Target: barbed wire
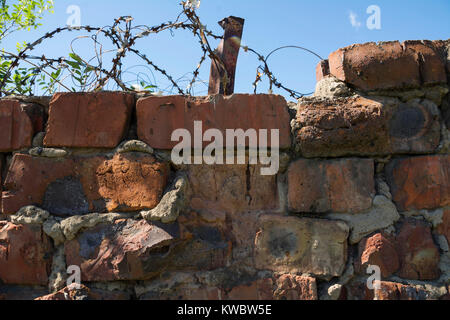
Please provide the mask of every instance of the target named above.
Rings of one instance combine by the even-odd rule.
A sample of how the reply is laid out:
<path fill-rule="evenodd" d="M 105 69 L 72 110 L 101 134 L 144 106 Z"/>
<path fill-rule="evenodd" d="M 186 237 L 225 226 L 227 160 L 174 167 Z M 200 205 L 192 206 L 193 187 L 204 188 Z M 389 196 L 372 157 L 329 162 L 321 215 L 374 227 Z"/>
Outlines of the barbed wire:
<path fill-rule="evenodd" d="M 7 62 L 0 71 L 0 95 L 15 95 L 20 88 L 26 87 L 25 91 L 32 95 L 31 87 L 36 88 L 36 81 L 40 76 L 39 84 L 44 85 L 45 93 L 53 93 L 56 89 L 70 91 L 91 91 L 95 92 L 105 90 L 112 83 L 115 89 L 120 89 L 124 91 L 152 91 L 156 84 L 141 77 L 140 73 L 135 77 L 138 81 L 137 86 L 130 85 L 127 81 L 123 80 L 123 75 L 129 73 L 128 69 L 122 70 L 125 59 L 130 53 L 139 58 L 155 80 L 152 70 L 160 74 L 169 81 L 170 86 L 160 91 L 172 93 L 174 89 L 179 95 L 194 95 L 194 85 L 198 82 L 205 86 L 205 81 L 199 79 L 200 70 L 207 57 L 215 64 L 226 70 L 224 62 L 210 44 L 210 40 L 219 40 L 223 38 L 215 34 L 202 23 L 194 8 L 186 2 L 181 2 L 182 10 L 174 21 L 170 21 L 151 27 L 144 25 L 132 26 L 133 17 L 125 16 L 117 18 L 111 26 L 95 27 L 89 25 L 74 27 L 68 26 L 58 28 L 45 34 L 33 42 L 28 44 L 17 54 L 2 50 L 0 54 L 0 61 Z M 188 74 L 176 80 L 163 68 L 154 63 L 147 55 L 136 48 L 136 44 L 139 40 L 167 30 L 172 34 L 176 30 L 189 30 L 198 41 L 202 54 L 194 71 L 189 73 L 191 77 L 187 79 Z M 311 50 L 303 47 L 291 45 L 277 48 L 272 51 L 266 56 L 247 46 L 240 46 L 243 50 L 254 54 L 261 63 L 257 68 L 255 80 L 253 84 L 255 94 L 264 76 L 269 80 L 269 93 L 272 93 L 274 87 L 284 90 L 293 98 L 298 98 L 307 95 L 284 86 L 275 76 L 269 67 L 268 60 L 273 54 L 283 49 L 292 48 L 303 50 L 323 60 L 320 56 Z M 91 33 L 90 37 L 85 35 L 74 38 L 70 44 L 70 50 L 69 57 L 52 57 L 32 55 L 31 52 L 48 39 L 52 38 L 61 33 L 74 31 Z M 77 54 L 73 44 L 80 39 L 90 39 L 93 43 L 95 55 L 89 59 L 83 59 L 81 54 Z M 114 49 L 105 50 L 100 38 L 101 35 L 112 43 Z M 22 77 L 18 71 L 23 64 L 30 66 L 29 73 Z M 113 53 L 109 68 L 106 68 L 105 55 Z M 185 90 L 181 89 L 180 81 L 188 83 Z M 225 70 L 225 82 L 228 77 Z M 72 85 L 67 84 L 69 78 Z M 50 77 L 47 81 L 44 76 Z"/>

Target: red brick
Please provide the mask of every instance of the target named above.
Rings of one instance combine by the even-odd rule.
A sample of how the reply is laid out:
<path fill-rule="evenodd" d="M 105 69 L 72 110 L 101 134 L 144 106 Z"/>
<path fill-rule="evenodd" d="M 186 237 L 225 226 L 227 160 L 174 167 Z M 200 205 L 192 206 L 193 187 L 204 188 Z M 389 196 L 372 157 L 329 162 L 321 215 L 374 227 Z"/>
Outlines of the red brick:
<path fill-rule="evenodd" d="M 345 213 L 349 212 L 354 213 L 358 213 L 370 208 L 372 204 L 372 199 L 375 194 L 374 187 L 374 165 L 372 160 L 368 159 L 313 160 L 305 159 L 302 159 L 292 162 L 288 170 L 288 201 L 290 210 L 297 212 L 310 212 L 319 213 L 328 212 Z"/>
<path fill-rule="evenodd" d="M 254 267 L 260 270 L 269 270 L 286 273 L 305 273 L 325 276 L 340 276 L 345 266 L 347 255 L 347 240 L 349 232 L 348 226 L 341 221 L 306 218 L 300 218 L 293 216 L 267 215 L 260 215 L 259 229 L 256 233 L 252 247 L 253 248 Z"/>
<path fill-rule="evenodd" d="M 189 226 L 189 235 L 184 229 L 182 234 L 178 223 L 170 224 L 155 223 L 151 224 L 144 220 L 116 220 L 113 224 L 100 224 L 79 234 L 76 238 L 65 243 L 66 265 L 80 265 L 82 281 L 144 280 L 151 279 L 165 271 L 191 271 L 210 270 L 220 268 L 225 265 L 225 256 L 228 251 L 227 243 L 220 239 L 220 231 L 212 227 Z"/>
<path fill-rule="evenodd" d="M 177 145 L 178 141 L 172 142 L 171 137 L 173 131 L 180 128 L 186 128 L 194 139 L 194 121 L 202 121 L 203 132 L 211 128 L 219 129 L 223 133 L 225 141 L 225 129 L 253 129 L 257 130 L 262 129 L 279 129 L 279 148 L 289 148 L 291 144 L 290 125 L 290 119 L 286 102 L 282 96 L 274 95 L 263 95 L 236 94 L 229 96 L 216 95 L 202 98 L 186 98 L 181 96 L 149 97 L 139 99 L 137 103 L 137 115 L 138 137 L 155 149 L 170 149 Z M 270 137 L 270 132 L 268 132 L 269 146 L 271 146 Z M 210 143 L 205 141 L 204 146 Z M 224 141 L 224 145 L 230 142 Z"/>
<path fill-rule="evenodd" d="M 237 286 L 233 288 L 228 292 L 227 297 L 228 300 L 273 300 L 273 282 L 271 278 L 267 278 L 265 279 L 259 279 L 255 281 L 250 283 Z"/>
<path fill-rule="evenodd" d="M 80 283 L 80 288 L 76 288 L 76 284 L 72 284 L 54 293 L 39 297 L 34 300 L 54 301 L 75 300 L 130 300 L 130 295 L 127 293 L 119 291 L 109 291 L 87 287 Z"/>
<path fill-rule="evenodd" d="M 329 65 L 328 60 L 323 60 L 319 62 L 316 67 L 316 81 L 318 82 L 330 74 L 329 69 Z"/>
<path fill-rule="evenodd" d="M 54 95 L 50 103 L 48 124 L 46 134 L 44 141 L 44 146 L 65 147 L 95 147 L 112 148 L 116 146 L 120 143 L 126 132 L 133 108 L 134 96 L 130 94 L 121 92 L 101 92 L 97 93 L 58 93 Z"/>
<path fill-rule="evenodd" d="M 296 121 L 299 128 L 296 133 L 295 137 L 303 157 L 336 157 L 354 155 L 380 155 L 400 153 L 417 153 L 434 152 L 439 145 L 441 133 L 439 110 L 435 104 L 429 101 L 412 100 L 407 103 L 402 103 L 395 99 L 369 99 L 359 96 L 346 98 L 332 99 L 304 99 L 299 103 Z"/>
<path fill-rule="evenodd" d="M 446 70 L 448 77 L 450 74 L 450 39 L 448 40 L 440 40 L 432 41 L 433 46 L 434 46 L 439 53 L 443 62 L 446 66 Z"/>
<path fill-rule="evenodd" d="M 396 238 L 401 265 L 398 275 L 403 278 L 409 279 L 428 280 L 437 279 L 439 276 L 439 264 L 440 256 L 438 247 L 434 244 L 430 229 L 424 222 L 415 220 L 406 220 L 403 224 Z"/>
<path fill-rule="evenodd" d="M 359 245 L 359 254 L 358 267 L 361 273 L 366 273 L 367 267 L 370 265 L 375 265 L 380 267 L 381 275 L 386 278 L 395 273 L 399 268 L 399 258 L 396 249 L 394 239 L 381 233 L 378 233 L 361 241 Z"/>
<path fill-rule="evenodd" d="M 367 286 L 365 278 L 362 282 L 361 280 L 352 281 L 345 286 L 345 300 L 433 300 L 433 296 L 432 292 L 427 291 L 421 286 L 408 285 L 404 284 L 387 281 L 380 281 L 380 288 L 378 289 L 370 290 Z"/>
<path fill-rule="evenodd" d="M 3 190 L 3 167 L 4 157 L 1 153 L 0 156 L 0 196 Z M 3 213 L 1 203 L 1 196 L 0 199 L 0 216 Z"/>
<path fill-rule="evenodd" d="M 130 220 L 118 220 L 113 225 L 105 224 L 99 225 L 89 230 L 82 233 L 76 238 L 65 243 L 65 252 L 67 265 L 79 265 L 81 270 L 82 281 L 100 281 L 127 280 L 144 278 L 146 273 L 142 262 L 146 256 L 151 254 L 151 250 L 160 247 L 168 246 L 176 241 L 174 231 L 169 227 L 163 228 L 151 225 L 144 220 L 138 222 Z M 98 237 L 99 233 L 103 236 Z"/>
<path fill-rule="evenodd" d="M 50 239 L 43 233 L 41 226 L 37 225 L 17 225 L 3 221 L 0 224 L 0 282 L 7 284 L 40 285 L 47 285 L 48 277 L 50 272 L 52 247 Z"/>
<path fill-rule="evenodd" d="M 447 286 L 447 294 L 446 294 L 439 299 L 441 300 L 450 300 L 450 286 Z"/>
<path fill-rule="evenodd" d="M 434 209 L 450 205 L 450 155 L 435 155 L 431 156 L 424 156 L 394 159 L 385 167 L 386 178 L 395 203 L 400 211 L 406 211 L 416 209 Z"/>
<path fill-rule="evenodd" d="M 441 58 L 440 54 L 439 49 L 434 46 L 433 42 L 429 41 L 406 41 L 402 43 L 406 54 L 412 54 L 419 63 L 422 85 L 430 85 L 442 83 L 445 83 L 447 79 L 446 74 L 446 68 L 445 64 Z"/>
<path fill-rule="evenodd" d="M 98 192 L 102 197 L 109 200 L 106 206 L 108 211 L 122 210 L 127 211 L 134 211 L 146 208 L 154 208 L 159 202 L 164 191 L 168 178 L 169 172 L 169 168 L 168 164 L 159 162 L 152 156 L 147 155 L 143 156 L 138 156 L 131 154 L 117 154 L 113 159 L 105 161 L 97 168 L 96 175 L 99 186 Z"/>
<path fill-rule="evenodd" d="M 170 290 L 161 290 L 158 288 L 147 292 L 139 297 L 139 300 L 222 300 L 224 295 L 223 290 L 215 287 L 195 287 L 197 286 L 189 287 L 191 286 L 186 287 L 180 286 L 182 287 L 171 287 Z"/>
<path fill-rule="evenodd" d="M 43 109 L 36 105 L 22 103 L 17 100 L 2 99 L 4 100 L 0 100 L 0 152 L 8 152 L 30 147 L 34 133 L 42 129 L 43 121 Z"/>
<path fill-rule="evenodd" d="M 442 222 L 438 225 L 436 229 L 437 233 L 445 236 L 447 240 L 448 244 L 450 244 L 450 209 L 444 209 L 443 211 Z"/>
<path fill-rule="evenodd" d="M 33 300 L 41 296 L 48 294 L 48 290 L 47 286 L 41 286 L 7 285 L 4 284 L 0 286 L 0 300 L 20 301 L 29 300 Z"/>
<path fill-rule="evenodd" d="M 276 288 L 274 292 L 274 299 L 279 300 L 317 300 L 317 288 L 316 281 L 314 278 L 307 276 L 301 276 L 289 274 L 283 274 L 277 278 L 276 283 Z"/>
<path fill-rule="evenodd" d="M 380 285 L 380 289 L 376 289 L 374 292 L 374 300 L 426 300 L 427 294 L 423 289 L 414 286 L 391 282 L 381 281 Z"/>
<path fill-rule="evenodd" d="M 234 287 L 227 293 L 226 298 L 229 300 L 317 300 L 317 290 L 316 281 L 314 278 L 306 276 L 300 276 L 292 274 L 282 274 L 271 278 L 259 279 L 247 284 L 238 285 Z"/>
<path fill-rule="evenodd" d="M 370 43 L 353 45 L 333 52 L 329 57 L 330 73 L 339 79 L 364 90 L 370 90 L 400 88 L 418 87 L 422 85 L 426 85 L 446 82 L 445 67 L 437 52 L 430 42 L 423 44 L 419 42 L 410 41 L 403 44 L 396 42 Z"/>
<path fill-rule="evenodd" d="M 276 176 L 264 176 L 260 174 L 260 165 L 208 165 L 191 165 L 188 169 L 188 176 L 192 191 L 190 205 L 192 209 L 205 212 L 217 212 L 240 213 L 259 210 L 273 210 L 279 207 Z"/>
<path fill-rule="evenodd" d="M 389 147 L 389 135 L 387 131 L 387 115 L 381 102 L 360 97 L 353 97 L 328 100 L 303 100 L 299 105 L 296 120 L 300 128 L 296 133 L 295 137 L 303 156 L 310 157 L 342 156 L 356 154 L 367 155 L 379 153 L 386 153 Z"/>
<path fill-rule="evenodd" d="M 60 159 L 53 159 L 20 154 L 15 154 L 4 184 L 4 190 L 2 196 L 2 206 L 4 214 L 13 214 L 23 207 L 29 205 L 38 205 L 54 214 L 62 216 L 84 214 L 90 212 L 119 211 L 127 211 L 153 208 L 158 204 L 166 185 L 169 173 L 169 167 L 167 163 L 158 162 L 152 155 L 135 153 L 117 154 L 111 159 L 106 156 L 77 156 Z"/>

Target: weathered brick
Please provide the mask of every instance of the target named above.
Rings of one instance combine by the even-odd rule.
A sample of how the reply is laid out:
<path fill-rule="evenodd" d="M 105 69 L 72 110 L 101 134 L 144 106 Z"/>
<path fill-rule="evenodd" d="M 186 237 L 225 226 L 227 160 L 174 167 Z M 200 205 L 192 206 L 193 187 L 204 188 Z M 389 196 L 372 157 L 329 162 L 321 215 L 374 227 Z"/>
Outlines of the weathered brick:
<path fill-rule="evenodd" d="M 383 104 L 377 101 L 361 97 L 351 98 L 338 98 L 331 100 L 326 99 L 310 100 L 305 100 L 299 103 L 296 121 L 300 128 L 296 134 L 296 140 L 303 156 L 308 157 L 337 156 L 363 154 L 367 155 L 386 152 L 389 135 L 387 131 L 387 115 L 383 108 Z"/>
<path fill-rule="evenodd" d="M 34 285 L 30 286 L 14 285 L 7 285 L 3 284 L 0 288 L 0 300 L 20 301 L 24 301 L 33 300 L 41 296 L 48 294 L 48 290 L 47 286 L 38 286 Z"/>
<path fill-rule="evenodd" d="M 180 286 L 178 287 L 172 287 L 168 291 L 165 287 L 165 290 L 158 289 L 150 290 L 144 294 L 139 297 L 139 300 L 224 300 L 223 290 L 215 287 L 200 287 L 196 286 L 192 287 L 186 287 Z"/>
<path fill-rule="evenodd" d="M 364 281 L 358 280 L 351 282 L 345 286 L 345 295 L 344 299 L 351 300 L 437 300 L 439 293 L 433 292 L 433 290 L 428 290 L 423 286 L 418 286 L 386 281 L 380 281 L 380 285 L 379 289 L 375 288 L 372 290 L 367 287 L 365 278 Z"/>
<path fill-rule="evenodd" d="M 65 243 L 65 252 L 67 265 L 78 265 L 81 269 L 82 281 L 105 281 L 139 279 L 145 276 L 143 261 L 146 257 L 151 260 L 152 255 L 151 251 L 153 248 L 154 254 L 155 264 L 161 260 L 158 248 L 162 249 L 176 242 L 177 234 L 178 230 L 172 225 L 161 227 L 149 224 L 144 220 L 137 222 L 130 220 L 118 220 L 113 225 L 106 224 L 102 224 L 84 232 L 74 239 Z"/>
<path fill-rule="evenodd" d="M 419 87 L 419 86 L 446 82 L 445 66 L 435 49 L 429 41 L 424 44 L 417 42 L 408 42 L 401 44 L 397 41 L 389 42 L 359 44 L 340 49 L 330 54 L 329 59 L 330 73 L 339 79 L 361 89 L 368 90 Z"/>
<path fill-rule="evenodd" d="M 450 209 L 444 209 L 443 211 L 442 222 L 438 224 L 437 228 L 436 229 L 437 233 L 445 236 L 449 245 L 450 245 Z"/>
<path fill-rule="evenodd" d="M 4 157 L 1 153 L 0 156 L 0 196 L 3 190 L 3 164 L 5 160 L 4 161 Z M 2 209 L 1 200 L 1 196 L 0 198 L 0 216 L 3 212 Z"/>
<path fill-rule="evenodd" d="M 307 276 L 301 276 L 289 274 L 283 274 L 278 276 L 275 282 L 276 286 L 273 295 L 274 299 L 279 300 L 317 300 L 317 288 L 316 281 L 314 278 Z"/>
<path fill-rule="evenodd" d="M 139 99 L 137 103 L 137 115 L 138 137 L 155 149 L 170 149 L 177 145 L 178 141 L 172 142 L 171 137 L 173 131 L 180 128 L 187 129 L 191 134 L 192 139 L 194 139 L 194 121 L 202 121 L 203 134 L 206 130 L 213 128 L 221 131 L 224 137 L 224 145 L 229 145 L 231 141 L 226 141 L 225 129 L 253 129 L 257 130 L 264 129 L 270 130 L 275 129 L 279 130 L 279 148 L 289 148 L 291 144 L 290 125 L 290 120 L 286 100 L 280 95 L 263 95 L 235 94 L 230 96 L 215 95 L 202 98 L 186 98 L 181 96 L 149 97 Z M 276 146 L 270 140 L 270 131 L 268 137 L 268 146 Z M 206 142 L 202 144 L 205 146 L 212 142 Z M 195 146 L 193 140 L 191 145 Z"/>
<path fill-rule="evenodd" d="M 434 46 L 440 55 L 441 58 L 443 62 L 446 66 L 447 78 L 448 82 L 450 79 L 450 39 L 446 40 L 440 40 L 432 41 L 433 46 Z"/>
<path fill-rule="evenodd" d="M 389 236 L 381 233 L 378 233 L 365 239 L 359 243 L 359 258 L 357 262 L 357 267 L 361 273 L 366 274 L 367 267 L 370 265 L 375 265 L 380 268 L 382 277 L 386 278 L 395 273 L 400 267 L 398 255 L 396 249 L 395 240 Z"/>
<path fill-rule="evenodd" d="M 301 276 L 293 274 L 280 274 L 254 279 L 253 276 L 249 278 L 237 276 L 231 271 L 227 271 L 229 276 L 220 275 L 216 274 L 215 277 L 204 273 L 171 273 L 168 278 L 158 279 L 152 282 L 146 287 L 138 288 L 138 298 L 142 300 L 254 300 L 317 300 L 317 287 L 315 278 L 307 276 Z M 210 279 L 215 278 L 214 283 L 204 283 L 206 279 Z"/>
<path fill-rule="evenodd" d="M 276 176 L 264 176 L 260 174 L 260 165 L 208 165 L 191 165 L 188 169 L 188 177 L 192 191 L 190 203 L 191 208 L 195 210 L 211 212 L 218 212 L 239 213 L 258 210 L 271 210 L 279 208 Z"/>
<path fill-rule="evenodd" d="M 290 210 L 297 212 L 310 212 L 321 213 L 325 212 L 348 213 L 356 213 L 361 212 L 370 208 L 372 204 L 372 199 L 375 194 L 374 187 L 374 165 L 372 160 L 368 159 L 351 159 L 327 160 L 317 160 L 301 159 L 296 161 L 291 164 L 288 170 L 288 203 Z"/>
<path fill-rule="evenodd" d="M 439 251 L 433 240 L 430 228 L 424 222 L 410 219 L 404 222 L 396 238 L 401 266 L 398 275 L 403 278 L 409 279 L 428 280 L 437 279 L 439 276 L 439 264 L 440 256 Z"/>
<path fill-rule="evenodd" d="M 315 279 L 307 276 L 301 276 L 290 274 L 283 274 L 270 278 L 259 279 L 250 283 L 239 285 L 232 288 L 226 295 L 226 300 L 317 300 L 317 288 Z"/>
<path fill-rule="evenodd" d="M 259 279 L 250 283 L 237 286 L 231 289 L 227 294 L 227 300 L 273 300 L 273 281 L 270 277 L 265 279 Z"/>
<path fill-rule="evenodd" d="M 80 234 L 74 239 L 65 243 L 66 265 L 79 265 L 81 269 L 82 281 L 144 280 L 154 277 L 164 271 L 192 271 L 216 269 L 224 266 L 227 249 L 227 243 L 216 237 L 217 232 L 212 229 L 193 228 L 192 233 L 182 232 L 178 224 L 149 223 L 144 220 L 129 220 L 118 220 L 111 224 L 101 224 Z"/>
<path fill-rule="evenodd" d="M 345 223 L 336 221 L 273 215 L 263 215 L 260 219 L 260 229 L 257 233 L 255 239 L 254 260 L 256 269 L 295 273 L 299 272 L 325 276 L 339 276 L 344 269 L 347 257 L 347 240 L 349 229 Z"/>
<path fill-rule="evenodd" d="M 434 209 L 450 205 L 450 155 L 434 155 L 430 156 L 424 156 L 405 158 L 400 158 L 390 161 L 386 167 L 385 172 L 388 185 L 389 184 L 393 199 L 399 211 L 405 211 L 417 209 Z"/>
<path fill-rule="evenodd" d="M 40 225 L 17 225 L 4 221 L 0 222 L 0 282 L 7 284 L 36 285 L 47 285 L 48 277 L 50 272 L 51 262 L 52 245 L 50 239 L 44 234 Z"/>
<path fill-rule="evenodd" d="M 41 296 L 33 300 L 50 301 L 80 300 L 130 300 L 131 298 L 129 293 L 118 291 L 110 291 L 93 288 L 90 288 L 82 284 L 77 289 L 77 284 L 72 284 L 56 292 L 46 295 Z"/>
<path fill-rule="evenodd" d="M 356 97 L 330 99 L 305 99 L 299 103 L 296 121 L 299 129 L 296 133 L 296 141 L 303 156 L 308 157 L 334 157 L 354 155 L 382 155 L 400 153 L 416 153 L 433 152 L 439 146 L 441 131 L 438 107 L 432 101 L 415 99 L 403 104 L 398 99 L 382 98 L 374 98 L 370 99 L 358 96 Z"/>
<path fill-rule="evenodd" d="M 410 285 L 406 285 L 398 283 L 391 282 L 385 281 L 381 281 L 380 285 L 380 289 L 374 290 L 374 300 L 427 300 L 427 292 L 421 288 Z"/>
<path fill-rule="evenodd" d="M 317 64 L 316 69 L 316 81 L 318 82 L 322 79 L 330 74 L 329 69 L 329 65 L 328 60 L 322 60 Z"/>
<path fill-rule="evenodd" d="M 109 199 L 106 205 L 107 211 L 134 211 L 146 208 L 152 208 L 156 206 L 160 200 L 166 185 L 169 173 L 169 168 L 167 163 L 162 163 L 158 161 L 152 156 L 148 155 L 126 154 L 118 154 L 111 159 L 103 162 L 96 170 L 96 176 L 99 186 L 98 193 L 105 199 Z"/>
<path fill-rule="evenodd" d="M 405 53 L 413 55 L 415 59 L 419 62 L 419 68 L 421 83 L 423 85 L 432 85 L 434 84 L 445 83 L 447 79 L 446 74 L 446 65 L 442 59 L 439 50 L 432 41 L 406 41 L 402 43 Z"/>
<path fill-rule="evenodd" d="M 50 103 L 49 116 L 44 144 L 45 146 L 66 147 L 91 147 L 112 148 L 118 145 L 124 137 L 132 111 L 134 102 L 134 95 L 122 92 L 100 92 L 98 93 L 58 93 L 54 95 Z"/>
<path fill-rule="evenodd" d="M 38 205 L 53 214 L 63 216 L 84 214 L 90 212 L 121 211 L 130 211 L 153 208 L 158 204 L 166 185 L 169 173 L 169 164 L 157 161 L 152 155 L 137 153 L 128 153 L 126 154 L 117 154 L 112 158 L 105 156 L 75 156 L 67 158 L 52 159 L 21 154 L 16 154 L 9 169 L 2 195 L 2 206 L 4 214 L 13 214 L 23 207 L 29 205 Z"/>
<path fill-rule="evenodd" d="M 0 102 L 0 152 L 8 152 L 30 147 L 34 133 L 42 131 L 44 119 L 43 111 L 41 106 L 33 104 L 21 103 L 20 101 L 11 99 L 2 99 Z"/>

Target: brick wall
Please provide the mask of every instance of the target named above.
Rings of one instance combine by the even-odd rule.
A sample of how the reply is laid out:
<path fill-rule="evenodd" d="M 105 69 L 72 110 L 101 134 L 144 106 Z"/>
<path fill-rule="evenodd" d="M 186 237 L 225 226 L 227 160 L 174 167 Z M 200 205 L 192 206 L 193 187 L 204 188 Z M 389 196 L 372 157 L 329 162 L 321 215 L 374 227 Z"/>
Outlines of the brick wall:
<path fill-rule="evenodd" d="M 61 299 L 84 296 L 97 299 L 448 299 L 450 279 L 450 94 L 450 44 L 448 40 L 369 43 L 339 49 L 317 67 L 317 87 L 314 95 L 289 104 L 282 96 L 237 94 L 230 96 L 187 97 L 177 96 L 158 97 L 115 92 L 85 93 L 58 93 L 51 97 L 13 97 L 0 99 L 0 192 L 0 299 Z M 177 164 L 171 161 L 171 134 L 175 129 L 184 128 L 195 135 L 194 121 L 202 121 L 203 130 L 214 128 L 225 134 L 227 129 L 279 129 L 280 167 L 277 175 L 260 175 L 261 164 L 248 163 L 230 164 Z M 80 266 L 83 288 L 66 287 L 67 266 Z M 381 287 L 372 291 L 366 286 L 368 265 L 377 265 L 381 272 Z"/>

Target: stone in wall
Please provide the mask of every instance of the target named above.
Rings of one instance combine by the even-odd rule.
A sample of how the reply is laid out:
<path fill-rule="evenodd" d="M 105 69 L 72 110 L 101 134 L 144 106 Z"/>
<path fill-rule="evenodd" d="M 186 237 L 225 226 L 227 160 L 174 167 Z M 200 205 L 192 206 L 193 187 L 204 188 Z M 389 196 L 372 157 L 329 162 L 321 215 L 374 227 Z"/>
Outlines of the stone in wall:
<path fill-rule="evenodd" d="M 194 138 L 194 121 L 202 121 L 203 132 L 212 128 L 220 130 L 225 138 L 227 129 L 253 129 L 257 131 L 261 129 L 268 129 L 268 146 L 276 146 L 270 139 L 270 129 L 279 129 L 279 148 L 289 148 L 291 144 L 290 121 L 287 104 L 284 98 L 278 95 L 264 95 L 235 94 L 230 96 L 215 95 L 202 98 L 186 98 L 182 96 L 148 97 L 139 99 L 136 106 L 137 114 L 138 137 L 153 148 L 158 149 L 171 149 L 180 142 L 171 140 L 172 131 L 181 128 L 187 129 Z M 230 145 L 230 141 L 225 140 L 223 145 Z M 204 142 L 203 146 L 207 145 L 212 142 Z M 195 146 L 192 140 L 191 145 Z"/>
<path fill-rule="evenodd" d="M 336 157 L 354 155 L 361 156 L 382 155 L 398 153 L 422 153 L 435 151 L 439 145 L 441 133 L 439 110 L 435 104 L 428 100 L 415 99 L 404 103 L 392 98 L 351 96 L 347 98 L 322 99 L 318 98 L 306 98 L 300 101 L 296 119 L 297 130 L 295 136 L 300 152 L 304 157 Z"/>
<path fill-rule="evenodd" d="M 386 278 L 395 273 L 400 267 L 399 257 L 397 253 L 395 239 L 386 234 L 381 233 L 377 233 L 364 239 L 359 244 L 359 252 L 357 264 L 356 266 L 360 273 L 365 274 L 369 265 L 375 265 L 379 267 L 383 278 Z"/>
<path fill-rule="evenodd" d="M 30 147 L 32 142 L 33 135 L 43 129 L 44 125 L 44 115 L 43 108 L 39 105 L 36 104 L 22 103 L 18 100 L 10 99 L 0 99 L 0 152 L 9 152 Z"/>
<path fill-rule="evenodd" d="M 390 161 L 385 168 L 386 179 L 393 197 L 393 200 L 400 211 L 407 211 L 417 209 L 434 209 L 450 205 L 450 155 L 431 155 L 429 156 L 423 156 L 404 158 L 397 158 Z"/>
<path fill-rule="evenodd" d="M 32 285 L 46 285 L 49 277 L 52 258 L 52 245 L 50 239 L 44 234 L 40 225 L 18 225 L 4 221 L 0 221 L 0 283 L 9 284 Z"/>
<path fill-rule="evenodd" d="M 6 285 L 5 284 L 0 286 L 0 301 L 4 300 L 15 301 L 20 301 L 33 300 L 41 296 L 48 294 L 48 290 L 46 286 L 37 286 L 33 285 L 33 286 Z"/>
<path fill-rule="evenodd" d="M 345 222 L 305 218 L 271 215 L 263 215 L 260 219 L 260 229 L 257 233 L 255 239 L 254 260 L 256 269 L 293 273 L 308 273 L 325 277 L 341 275 L 345 266 L 347 255 L 347 240 L 349 229 Z"/>
<path fill-rule="evenodd" d="M 403 278 L 409 279 L 430 280 L 439 278 L 439 263 L 440 257 L 439 250 L 433 240 L 430 228 L 424 222 L 415 220 L 407 220 L 402 225 L 396 239 L 400 260 L 400 269 L 398 275 Z"/>
<path fill-rule="evenodd" d="M 380 281 L 380 288 L 372 290 L 368 289 L 365 280 L 361 281 L 360 279 L 353 281 L 345 286 L 345 293 L 343 299 L 348 300 L 436 300 L 445 295 L 445 287 L 434 286 L 430 285 L 422 285 L 406 284 L 389 281 Z"/>
<path fill-rule="evenodd" d="M 261 165 L 238 164 L 234 165 L 204 165 L 192 165 L 188 167 L 188 178 L 192 192 L 190 202 L 190 207 L 195 210 L 199 211 L 216 212 L 241 213 L 249 211 L 266 210 L 273 210 L 279 207 L 278 199 L 277 180 L 276 175 L 268 176 L 264 176 L 260 174 Z"/>
<path fill-rule="evenodd" d="M 329 65 L 328 60 L 323 60 L 319 62 L 316 67 L 316 81 L 318 82 L 324 78 L 325 77 L 329 75 Z"/>
<path fill-rule="evenodd" d="M 0 153 L 0 196 L 3 190 L 3 176 L 4 160 L 5 162 L 3 154 Z M 3 213 L 1 203 L 1 196 L 0 199 L 0 216 Z"/>
<path fill-rule="evenodd" d="M 374 154 L 384 150 L 389 138 L 386 128 L 386 115 L 380 102 L 361 97 L 351 97 L 347 98 L 323 99 L 309 99 L 301 101 L 298 106 L 298 110 L 296 120 L 299 129 L 296 133 L 295 137 L 300 149 L 302 155 L 308 157 L 337 156 L 365 154 Z"/>
<path fill-rule="evenodd" d="M 447 79 L 445 70 L 446 66 L 438 51 L 431 41 L 407 41 L 403 43 L 396 41 L 389 42 L 357 44 L 348 47 L 342 48 L 330 54 L 329 61 L 330 73 L 339 79 L 355 87 L 365 91 L 385 89 L 406 88 L 415 88 L 419 86 L 446 83 Z"/>
<path fill-rule="evenodd" d="M 65 216 L 85 214 L 91 212 L 120 211 L 135 211 L 143 209 L 150 209 L 156 206 L 161 198 L 166 185 L 169 173 L 169 167 L 167 163 L 160 162 L 151 155 L 139 153 L 129 153 L 125 154 L 117 154 L 112 158 L 103 155 L 93 156 L 76 156 L 55 159 L 19 154 L 15 154 L 6 179 L 2 196 L 2 206 L 4 214 L 13 214 L 23 207 L 29 205 L 37 205 L 56 215 Z"/>
<path fill-rule="evenodd" d="M 77 284 L 72 284 L 56 292 L 38 297 L 34 300 L 47 301 L 64 301 L 68 300 L 72 301 L 79 300 L 130 300 L 130 294 L 125 292 L 115 291 L 110 291 L 93 288 L 90 288 L 82 284 L 78 289 Z"/>
<path fill-rule="evenodd" d="M 381 281 L 380 285 L 380 289 L 374 290 L 374 300 L 434 300 L 438 299 L 441 294 L 445 292 L 439 288 L 427 288 L 423 286 L 417 285 L 417 286 L 398 283 L 386 281 Z"/>
<path fill-rule="evenodd" d="M 436 229 L 436 232 L 441 235 L 445 236 L 445 237 L 447 241 L 448 245 L 450 245 L 450 208 L 449 210 L 448 208 L 443 210 L 442 221 L 443 222 L 439 223 Z"/>
<path fill-rule="evenodd" d="M 212 226 L 193 225 L 181 226 L 177 223 L 172 224 L 152 223 L 142 220 L 121 219 L 111 224 L 101 224 L 82 232 L 74 239 L 65 243 L 66 265 L 79 265 L 81 269 L 82 281 L 147 280 L 165 271 L 189 270 L 193 271 L 215 269 L 224 266 L 228 243 L 223 240 L 220 230 Z"/>
<path fill-rule="evenodd" d="M 420 153 L 435 152 L 439 145 L 441 128 L 440 123 L 440 113 L 438 108 L 433 102 L 426 100 L 415 99 L 407 102 L 398 104 L 388 111 L 388 126 L 391 147 L 389 153 Z"/>
<path fill-rule="evenodd" d="M 439 53 L 446 66 L 447 75 L 447 79 L 450 80 L 450 39 L 448 40 L 437 40 L 433 41 L 433 44 Z"/>
<path fill-rule="evenodd" d="M 290 274 L 283 274 L 279 276 L 272 278 L 259 279 L 248 284 L 243 284 L 235 287 L 226 293 L 227 300 L 310 300 L 317 300 L 317 293 L 316 282 L 314 278 L 306 276 L 301 276 Z"/>
<path fill-rule="evenodd" d="M 50 102 L 49 115 L 44 143 L 45 146 L 58 147 L 114 148 L 121 142 L 126 132 L 133 108 L 134 100 L 134 95 L 122 92 L 100 92 L 98 93 L 59 93 L 55 94 Z"/>
<path fill-rule="evenodd" d="M 236 283 L 230 280 L 225 277 L 217 282 L 203 279 L 209 276 L 205 274 L 177 273 L 170 275 L 168 279 L 163 277 L 154 281 L 150 282 L 147 286 L 143 285 L 136 288 L 137 295 L 140 300 L 230 300 L 299 300 L 317 300 L 317 289 L 316 280 L 311 277 L 292 274 L 262 275 L 255 275 L 256 279 L 242 279 Z"/>
<path fill-rule="evenodd" d="M 328 212 L 357 213 L 369 209 L 372 205 L 372 200 L 375 194 L 374 177 L 374 164 L 372 159 L 364 159 L 348 158 L 350 159 L 325 160 L 300 159 L 290 164 L 288 171 L 288 202 L 290 210 L 297 212 L 306 212 L 321 213 Z"/>

